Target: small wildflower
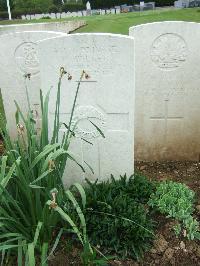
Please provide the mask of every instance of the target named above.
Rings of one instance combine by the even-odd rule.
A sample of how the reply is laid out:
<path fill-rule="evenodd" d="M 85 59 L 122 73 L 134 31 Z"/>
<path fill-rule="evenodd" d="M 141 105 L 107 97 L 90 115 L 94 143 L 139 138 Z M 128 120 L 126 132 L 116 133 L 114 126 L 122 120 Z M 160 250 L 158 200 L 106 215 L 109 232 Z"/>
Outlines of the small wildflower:
<path fill-rule="evenodd" d="M 90 77 L 88 73 L 87 73 L 83 70 L 82 74 L 85 78 L 86 79 L 90 79 Z"/>
<path fill-rule="evenodd" d="M 57 207 L 56 198 L 56 194 L 58 193 L 57 189 L 53 189 L 51 192 L 52 197 L 52 201 L 50 205 L 50 208 L 56 208 Z"/>
<path fill-rule="evenodd" d="M 86 72 L 85 75 L 85 79 L 90 79 L 90 77 Z"/>
<path fill-rule="evenodd" d="M 60 77 L 61 77 L 66 74 L 68 73 L 66 71 L 63 66 L 62 68 L 61 66 L 60 71 Z"/>
<path fill-rule="evenodd" d="M 51 170 L 55 169 L 55 162 L 53 160 L 49 160 L 48 165 L 49 170 Z"/>
<path fill-rule="evenodd" d="M 31 73 L 28 73 L 24 75 L 24 77 L 29 79 L 29 81 L 31 77 Z"/>
<path fill-rule="evenodd" d="M 25 129 L 23 125 L 22 124 L 18 124 L 17 126 L 17 130 L 20 135 L 24 133 Z"/>
<path fill-rule="evenodd" d="M 72 80 L 72 75 L 68 73 L 68 80 Z"/>

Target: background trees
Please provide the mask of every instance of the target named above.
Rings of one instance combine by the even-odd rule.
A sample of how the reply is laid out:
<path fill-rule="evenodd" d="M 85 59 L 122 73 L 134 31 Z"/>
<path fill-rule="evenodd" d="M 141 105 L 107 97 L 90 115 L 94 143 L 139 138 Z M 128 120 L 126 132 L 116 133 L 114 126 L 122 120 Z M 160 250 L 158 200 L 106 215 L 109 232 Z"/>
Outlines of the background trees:
<path fill-rule="evenodd" d="M 49 13 L 53 12 L 54 13 L 60 12 L 75 11 L 82 10 L 86 8 L 86 3 L 88 0 L 51 0 L 10 0 L 10 4 L 12 12 L 13 18 L 15 18 L 23 14 Z M 92 9 L 104 8 L 108 8 L 121 5 L 126 4 L 130 5 L 139 4 L 140 0 L 89 0 L 91 4 Z M 7 7 L 6 0 L 0 0 L 0 18 L 7 18 Z M 156 2 L 156 6 L 164 6 L 173 5 L 174 0 L 153 0 Z M 146 3 L 152 0 L 144 0 Z"/>

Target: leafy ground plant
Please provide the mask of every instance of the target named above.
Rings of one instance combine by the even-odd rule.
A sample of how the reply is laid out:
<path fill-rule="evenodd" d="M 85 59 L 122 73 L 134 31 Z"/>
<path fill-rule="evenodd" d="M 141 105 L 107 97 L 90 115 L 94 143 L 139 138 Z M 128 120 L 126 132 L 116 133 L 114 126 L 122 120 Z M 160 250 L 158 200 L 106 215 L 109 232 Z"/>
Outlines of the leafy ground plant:
<path fill-rule="evenodd" d="M 86 197 L 85 192 L 80 184 L 74 184 L 74 188 L 79 195 L 81 200 L 79 205 L 71 189 L 65 190 L 62 179 L 67 160 L 71 160 L 78 164 L 84 172 L 84 167 L 78 163 L 74 157 L 70 154 L 69 149 L 71 139 L 75 137 L 74 128 L 72 128 L 72 119 L 81 82 L 84 78 L 88 78 L 88 76 L 83 70 L 79 80 L 72 109 L 69 125 L 65 125 L 67 129 L 63 134 L 62 143 L 59 143 L 59 130 L 61 125 L 59 112 L 60 104 L 60 95 L 62 79 L 67 77 L 70 83 L 72 76 L 61 67 L 58 85 L 54 122 L 54 131 L 50 139 L 48 128 L 48 105 L 50 92 L 44 97 L 41 92 L 41 131 L 37 127 L 37 120 L 30 106 L 28 94 L 27 99 L 29 106 L 29 110 L 27 116 L 22 113 L 17 103 L 16 124 L 18 135 L 17 140 L 13 141 L 9 136 L 9 132 L 5 129 L 0 133 L 3 135 L 5 146 L 5 153 L 1 160 L 0 189 L 0 251 L 2 255 L 2 265 L 6 265 L 11 255 L 17 256 L 17 265 L 34 266 L 36 263 L 36 254 L 41 256 L 40 261 L 41 265 L 48 265 L 48 258 L 54 251 L 62 234 L 70 229 L 77 237 L 83 246 L 83 250 L 87 250 L 87 255 L 84 259 L 84 264 L 88 265 L 88 254 L 92 257 L 93 251 L 88 241 L 86 227 L 86 223 L 83 211 L 86 205 Z M 66 206 L 65 202 L 70 202 L 74 210 L 79 221 L 79 226 L 73 221 Z M 58 232 L 54 242 L 52 245 L 52 236 Z M 29 74 L 24 78 L 31 78 Z"/>
<path fill-rule="evenodd" d="M 148 201 L 154 185 L 143 176 L 139 175 L 128 177 L 124 176 L 117 180 L 112 176 L 110 181 L 100 183 L 96 182 L 92 184 L 88 181 L 89 186 L 86 188 L 87 202 L 87 206 L 85 215 L 88 226 L 88 234 L 92 244 L 102 250 L 106 253 L 111 255 L 115 254 L 119 258 L 131 257 L 139 260 L 143 254 L 150 246 L 151 242 L 154 237 L 153 230 L 153 222 L 148 215 L 148 212 L 144 203 Z M 147 187 L 146 191 L 142 190 Z"/>
<path fill-rule="evenodd" d="M 184 184 L 179 183 L 171 181 L 164 181 L 157 186 L 156 191 L 152 194 L 150 199 L 148 203 L 151 207 L 158 209 L 162 214 L 166 214 L 168 218 L 175 218 L 179 222 L 174 228 L 176 234 L 178 235 L 182 232 L 184 236 L 191 240 L 195 238 L 200 239 L 199 224 L 197 220 L 192 216 L 194 209 L 195 193 Z"/>

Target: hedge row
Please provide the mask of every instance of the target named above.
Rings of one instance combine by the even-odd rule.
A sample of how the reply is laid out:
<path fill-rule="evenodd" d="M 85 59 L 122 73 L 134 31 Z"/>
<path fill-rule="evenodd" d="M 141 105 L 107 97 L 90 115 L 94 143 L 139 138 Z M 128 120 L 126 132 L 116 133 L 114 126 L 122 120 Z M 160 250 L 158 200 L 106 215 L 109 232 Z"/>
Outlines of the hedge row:
<path fill-rule="evenodd" d="M 35 9 L 27 8 L 16 10 L 12 10 L 12 18 L 14 19 L 21 18 L 21 15 L 32 14 L 50 13 L 68 12 L 73 12 L 82 10 L 86 9 L 85 6 L 86 5 L 80 4 L 65 4 L 67 5 L 63 5 L 60 9 L 58 6 L 54 5 L 50 6 L 47 12 L 40 9 Z M 7 11 L 0 11 L 0 20 L 7 19 L 8 19 L 8 15 Z"/>

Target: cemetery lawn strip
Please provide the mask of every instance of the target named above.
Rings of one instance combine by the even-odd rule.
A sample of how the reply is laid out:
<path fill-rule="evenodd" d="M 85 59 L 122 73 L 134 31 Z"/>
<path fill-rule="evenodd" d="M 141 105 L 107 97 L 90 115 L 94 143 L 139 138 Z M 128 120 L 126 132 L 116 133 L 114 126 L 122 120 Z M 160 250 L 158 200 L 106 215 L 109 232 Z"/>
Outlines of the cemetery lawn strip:
<path fill-rule="evenodd" d="M 85 17 L 78 17 L 63 19 L 49 19 L 29 20 L 23 21 L 25 20 L 0 21 L 0 25 L 22 24 L 35 23 L 50 22 L 48 23 L 56 22 L 60 22 L 74 20 L 86 20 L 87 26 L 81 28 L 75 31 L 75 33 L 82 32 L 104 32 L 109 33 L 124 34 L 128 35 L 129 27 L 136 25 L 153 22 L 162 21 L 183 21 L 200 22 L 200 8 L 195 8 L 183 9 L 179 10 L 172 8 L 161 8 L 163 9 L 158 9 L 154 11 L 145 11 L 141 13 L 135 12 L 113 15 L 112 14 L 106 15 L 97 15 Z"/>
<path fill-rule="evenodd" d="M 110 33 L 123 34 L 128 35 L 129 28 L 132 26 L 138 25 L 146 23 L 156 22 L 163 21 L 183 21 L 200 22 L 200 17 L 199 8 L 194 8 L 178 10 L 176 9 L 163 8 L 153 11 L 145 11 L 141 13 L 137 12 L 127 13 L 116 15 L 109 15 L 93 16 L 85 18 L 87 25 L 81 28 L 76 30 L 75 33 L 92 32 L 104 32 Z"/>

